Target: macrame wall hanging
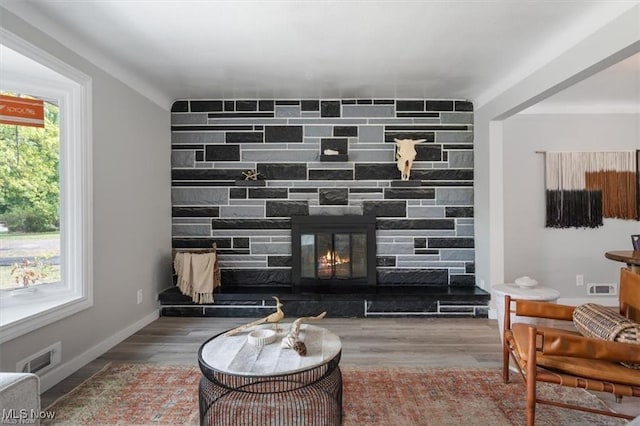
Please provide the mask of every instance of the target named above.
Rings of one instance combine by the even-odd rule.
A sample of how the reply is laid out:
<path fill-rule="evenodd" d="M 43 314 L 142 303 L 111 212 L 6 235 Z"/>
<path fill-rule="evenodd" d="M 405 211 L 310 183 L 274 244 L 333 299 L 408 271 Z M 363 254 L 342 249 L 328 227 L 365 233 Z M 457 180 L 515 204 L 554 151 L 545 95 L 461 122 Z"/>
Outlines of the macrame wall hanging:
<path fill-rule="evenodd" d="M 639 190 L 638 155 L 637 151 L 623 151 L 619 152 L 545 152 L 546 217 L 546 227 L 557 228 L 580 227 L 595 228 L 603 225 L 603 218 L 613 218 L 638 220 L 640 212 L 638 197 Z"/>

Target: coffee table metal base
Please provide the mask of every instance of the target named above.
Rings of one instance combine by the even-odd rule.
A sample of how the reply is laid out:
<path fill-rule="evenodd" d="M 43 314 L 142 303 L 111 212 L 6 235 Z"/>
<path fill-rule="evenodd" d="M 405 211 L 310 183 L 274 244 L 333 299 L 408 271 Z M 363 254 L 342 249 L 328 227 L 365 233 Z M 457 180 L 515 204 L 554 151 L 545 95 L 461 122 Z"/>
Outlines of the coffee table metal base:
<path fill-rule="evenodd" d="M 328 362 L 307 370 L 289 374 L 270 376 L 246 376 L 226 374 L 201 366 L 204 376 L 200 382 L 199 391 L 200 425 L 340 425 L 342 418 L 342 377 L 339 365 L 339 355 Z"/>

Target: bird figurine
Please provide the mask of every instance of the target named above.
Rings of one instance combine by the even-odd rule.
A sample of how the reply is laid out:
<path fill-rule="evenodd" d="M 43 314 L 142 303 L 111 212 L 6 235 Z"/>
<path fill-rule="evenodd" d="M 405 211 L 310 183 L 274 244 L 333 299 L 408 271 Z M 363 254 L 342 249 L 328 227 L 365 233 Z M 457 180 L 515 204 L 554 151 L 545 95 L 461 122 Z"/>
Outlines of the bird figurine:
<path fill-rule="evenodd" d="M 248 328 L 261 324 L 266 323 L 270 323 L 274 324 L 274 329 L 278 332 L 278 323 L 284 319 L 284 313 L 282 309 L 283 306 L 278 297 L 272 296 L 276 301 L 276 312 L 273 313 L 263 318 L 249 323 L 238 327 L 228 331 L 223 335 L 228 336 L 232 336 L 239 333 Z"/>

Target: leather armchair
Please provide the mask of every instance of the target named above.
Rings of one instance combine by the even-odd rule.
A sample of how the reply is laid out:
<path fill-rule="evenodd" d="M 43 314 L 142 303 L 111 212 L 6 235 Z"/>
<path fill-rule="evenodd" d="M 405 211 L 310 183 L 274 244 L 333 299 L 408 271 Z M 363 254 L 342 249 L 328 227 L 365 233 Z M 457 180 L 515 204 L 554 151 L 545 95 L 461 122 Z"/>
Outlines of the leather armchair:
<path fill-rule="evenodd" d="M 527 425 L 533 426 L 535 422 L 535 408 L 537 403 L 546 404 L 623 418 L 631 420 L 632 416 L 542 399 L 536 395 L 536 382 L 545 382 L 565 386 L 613 393 L 619 398 L 623 396 L 640 397 L 640 370 L 623 366 L 620 362 L 640 364 L 640 344 L 615 342 L 585 337 L 566 328 L 540 327 L 522 323 L 511 324 L 511 311 L 520 316 L 536 317 L 564 321 L 572 321 L 574 307 L 545 302 L 526 300 L 517 300 L 508 295 L 505 298 L 505 310 L 503 352 L 503 378 L 506 384 L 509 380 L 509 359 L 512 358 L 526 385 L 527 405 Z M 620 313 L 625 316 L 640 309 L 640 275 L 623 268 L 620 277 L 619 305 Z"/>

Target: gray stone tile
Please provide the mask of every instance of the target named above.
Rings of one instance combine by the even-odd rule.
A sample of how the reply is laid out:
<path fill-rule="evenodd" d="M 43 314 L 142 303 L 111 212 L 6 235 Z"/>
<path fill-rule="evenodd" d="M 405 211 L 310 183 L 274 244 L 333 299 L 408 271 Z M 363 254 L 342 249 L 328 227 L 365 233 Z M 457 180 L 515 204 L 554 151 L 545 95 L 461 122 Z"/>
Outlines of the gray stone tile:
<path fill-rule="evenodd" d="M 382 150 L 394 152 L 395 149 L 395 145 L 391 143 L 361 143 L 357 142 L 359 143 L 354 143 L 350 144 L 350 149 L 371 150 Z"/>
<path fill-rule="evenodd" d="M 288 118 L 293 117 L 297 118 L 301 117 L 301 106 L 275 106 L 275 116 L 279 118 L 283 118 L 284 117 Z"/>
<path fill-rule="evenodd" d="M 288 119 L 288 123 L 292 125 L 324 125 L 326 126 L 329 121 L 333 125 L 358 124 L 366 124 L 366 119 L 340 118 L 319 118 L 319 119 L 301 118 L 300 119 L 294 118 Z"/>
<path fill-rule="evenodd" d="M 395 242 L 395 238 L 393 237 L 376 237 L 376 244 L 389 243 L 393 243 Z"/>
<path fill-rule="evenodd" d="M 272 237 L 271 240 L 272 242 L 277 243 L 291 243 L 291 237 Z"/>
<path fill-rule="evenodd" d="M 350 201 L 353 200 L 383 200 L 384 198 L 384 194 L 382 193 L 350 193 L 349 196 Z"/>
<path fill-rule="evenodd" d="M 335 184 L 336 187 L 351 187 L 355 188 L 364 187 L 368 187 L 375 188 L 376 186 L 376 181 L 336 181 Z"/>
<path fill-rule="evenodd" d="M 460 150 L 451 150 L 448 155 L 449 167 L 457 169 L 462 168 L 473 168 L 474 164 L 474 154 L 472 150 L 468 151 Z"/>
<path fill-rule="evenodd" d="M 407 216 L 410 218 L 445 218 L 445 211 L 444 207 L 407 207 Z"/>
<path fill-rule="evenodd" d="M 437 164 L 438 163 L 421 161 L 417 161 L 413 163 L 413 165 L 412 170 L 425 169 L 433 169 L 435 164 Z M 447 165 L 446 163 L 442 163 L 442 164 L 446 169 Z"/>
<path fill-rule="evenodd" d="M 377 142 L 382 143 L 384 140 L 383 130 L 383 126 L 359 126 L 358 133 L 358 138 L 359 142 Z"/>
<path fill-rule="evenodd" d="M 211 218 L 202 217 L 200 218 L 172 218 L 172 224 L 208 224 L 210 228 L 211 222 Z"/>
<path fill-rule="evenodd" d="M 224 132 L 171 132 L 171 143 L 176 144 L 185 144 L 208 143 L 225 143 L 225 137 Z"/>
<path fill-rule="evenodd" d="M 327 125 L 308 125 L 304 127 L 304 137 L 333 137 L 333 126 Z"/>
<path fill-rule="evenodd" d="M 436 188 L 436 198 L 437 205 L 467 205 L 472 206 L 474 201 L 474 193 L 473 188 Z"/>
<path fill-rule="evenodd" d="M 474 225 L 460 225 L 456 226 L 456 236 L 463 237 L 471 236 L 472 238 L 474 235 Z"/>
<path fill-rule="evenodd" d="M 267 187 L 274 188 L 283 188 L 295 186 L 293 182 L 283 181 L 266 181 Z"/>
<path fill-rule="evenodd" d="M 395 116 L 395 105 L 343 105 L 343 117 L 388 117 L 390 118 Z"/>
<path fill-rule="evenodd" d="M 210 164 L 210 168 L 224 168 L 241 169 L 245 171 L 249 169 L 256 169 L 256 162 L 248 162 L 226 161 L 217 161 L 219 162 L 208 163 L 206 164 Z M 241 175 L 241 173 L 238 174 Z"/>
<path fill-rule="evenodd" d="M 389 244 L 378 244 L 376 251 L 377 255 L 400 255 L 402 254 L 413 255 L 414 243 L 391 243 Z"/>
<path fill-rule="evenodd" d="M 221 230 L 213 229 L 211 233 L 211 237 L 234 237 L 245 236 L 252 237 L 260 235 L 261 236 L 290 236 L 291 230 L 281 230 L 263 229 L 241 230 Z"/>
<path fill-rule="evenodd" d="M 251 243 L 266 243 L 270 242 L 272 237 L 255 237 L 251 238 Z"/>
<path fill-rule="evenodd" d="M 474 224 L 474 219 L 472 218 L 458 218 L 457 221 L 458 224 Z"/>
<path fill-rule="evenodd" d="M 287 149 L 287 143 L 267 143 L 269 144 L 262 143 L 242 143 L 240 146 L 241 151 L 245 149 L 255 149 L 268 150 L 283 151 Z"/>
<path fill-rule="evenodd" d="M 414 123 L 413 119 L 409 118 L 389 118 L 385 119 L 379 118 L 372 118 L 367 120 L 368 125 L 369 124 L 385 124 L 389 125 L 408 124 L 412 124 Z"/>
<path fill-rule="evenodd" d="M 319 111 L 304 111 L 302 112 L 301 113 L 301 117 L 308 118 L 318 118 L 321 116 Z"/>
<path fill-rule="evenodd" d="M 302 161 L 313 161 L 318 159 L 319 155 L 318 150 L 287 150 L 283 151 L 263 150 L 253 150 L 243 149 L 241 152 L 241 157 L 243 161 L 271 162 Z"/>
<path fill-rule="evenodd" d="M 437 169 L 448 169 L 449 167 L 450 166 L 446 163 L 433 163 L 432 166 L 432 168 Z"/>
<path fill-rule="evenodd" d="M 414 244 L 414 237 L 410 237 L 406 236 L 408 237 L 394 237 L 394 242 L 399 243 L 409 243 Z"/>
<path fill-rule="evenodd" d="M 441 268 L 458 267 L 462 267 L 464 266 L 464 262 L 453 262 L 433 261 L 426 261 L 421 263 L 421 267 L 428 268 Z"/>
<path fill-rule="evenodd" d="M 171 152 L 171 167 L 194 167 L 195 161 L 195 151 L 191 150 L 175 150 Z"/>
<path fill-rule="evenodd" d="M 440 251 L 442 260 L 452 260 L 469 261 L 473 261 L 475 258 L 475 249 L 441 249 Z"/>
<path fill-rule="evenodd" d="M 265 211 L 264 207 L 260 206 L 220 206 L 220 218 L 233 218 L 237 217 L 250 218 L 265 218 Z"/>
<path fill-rule="evenodd" d="M 452 131 L 443 131 L 435 133 L 435 143 L 473 143 L 473 132 L 469 131 L 464 132 Z"/>
<path fill-rule="evenodd" d="M 172 236 L 175 237 L 193 236 L 202 237 L 206 237 L 210 236 L 211 232 L 211 225 L 210 220 L 208 225 L 191 225 L 183 224 L 175 225 L 177 224 L 172 225 Z"/>
<path fill-rule="evenodd" d="M 171 191 L 173 205 L 177 206 L 184 205 L 191 205 L 195 206 L 200 205 L 226 205 L 228 201 L 228 189 L 226 188 L 189 187 L 174 187 Z"/>
<path fill-rule="evenodd" d="M 436 200 L 432 199 L 426 200 L 422 199 L 424 200 L 421 200 L 421 205 L 426 206 L 436 205 Z"/>
<path fill-rule="evenodd" d="M 443 124 L 473 124 L 474 120 L 474 114 L 470 112 L 441 112 L 441 119 Z"/>
<path fill-rule="evenodd" d="M 289 195 L 289 199 L 292 200 L 317 200 L 320 198 L 319 197 L 318 193 L 290 193 Z"/>
<path fill-rule="evenodd" d="M 439 118 L 414 118 L 414 124 L 439 124 L 441 123 Z"/>
<path fill-rule="evenodd" d="M 251 255 L 224 254 L 220 253 L 220 258 L 224 257 L 225 260 L 230 261 L 244 262 L 249 261 L 262 261 L 266 262 L 267 260 L 267 256 Z"/>
<path fill-rule="evenodd" d="M 243 125 L 247 124 L 260 125 L 278 125 L 287 123 L 287 119 L 283 118 L 274 118 L 276 119 L 268 118 L 226 118 L 221 119 L 209 119 L 207 124 L 214 125 Z"/>
<path fill-rule="evenodd" d="M 321 139 L 318 137 L 305 137 L 303 138 L 303 142 L 306 146 L 306 144 L 317 144 L 319 147 L 320 141 Z"/>
<path fill-rule="evenodd" d="M 362 215 L 362 206 L 322 206 L 320 207 L 310 206 L 309 213 L 311 216 L 316 215 Z"/>
<path fill-rule="evenodd" d="M 421 204 L 421 200 L 413 199 L 409 199 L 411 200 L 407 200 L 407 205 L 410 206 L 420 206 Z"/>
<path fill-rule="evenodd" d="M 207 113 L 171 113 L 171 125 L 190 124 L 207 124 Z"/>
<path fill-rule="evenodd" d="M 287 243 L 255 243 L 251 244 L 251 254 L 274 254 L 291 255 L 291 244 Z"/>
<path fill-rule="evenodd" d="M 232 206 L 263 206 L 264 208 L 265 202 L 264 200 L 249 199 L 230 199 L 228 204 Z"/>
<path fill-rule="evenodd" d="M 385 150 L 357 150 L 355 149 L 350 151 L 349 156 L 349 160 L 355 162 L 376 162 L 393 161 L 393 151 Z"/>
<path fill-rule="evenodd" d="M 353 169 L 353 164 L 350 162 L 309 162 L 307 165 L 309 170 L 316 170 L 337 169 Z"/>
<path fill-rule="evenodd" d="M 381 236 L 386 236 L 411 235 L 417 237 L 429 237 L 442 236 L 440 237 L 449 236 L 455 236 L 455 230 L 424 230 L 424 232 L 420 232 L 417 230 L 377 230 L 377 234 Z"/>
<path fill-rule="evenodd" d="M 293 186 L 302 188 L 309 187 L 315 188 L 328 187 L 335 187 L 336 183 L 336 181 L 323 181 L 319 180 L 317 181 L 296 181 Z"/>
<path fill-rule="evenodd" d="M 225 269 L 256 268 L 267 268 L 267 261 L 249 261 L 251 262 L 244 261 L 240 262 L 236 261 L 229 261 L 224 258 L 221 254 L 219 263 L 221 268 Z"/>
<path fill-rule="evenodd" d="M 412 255 L 410 256 L 398 256 L 397 258 L 398 266 L 400 266 L 400 263 L 414 263 L 419 262 L 421 263 L 429 261 L 436 261 L 440 260 L 438 255 Z"/>
<path fill-rule="evenodd" d="M 212 162 L 199 162 L 195 163 L 195 168 L 204 169 L 209 169 L 214 167 L 214 163 Z"/>

